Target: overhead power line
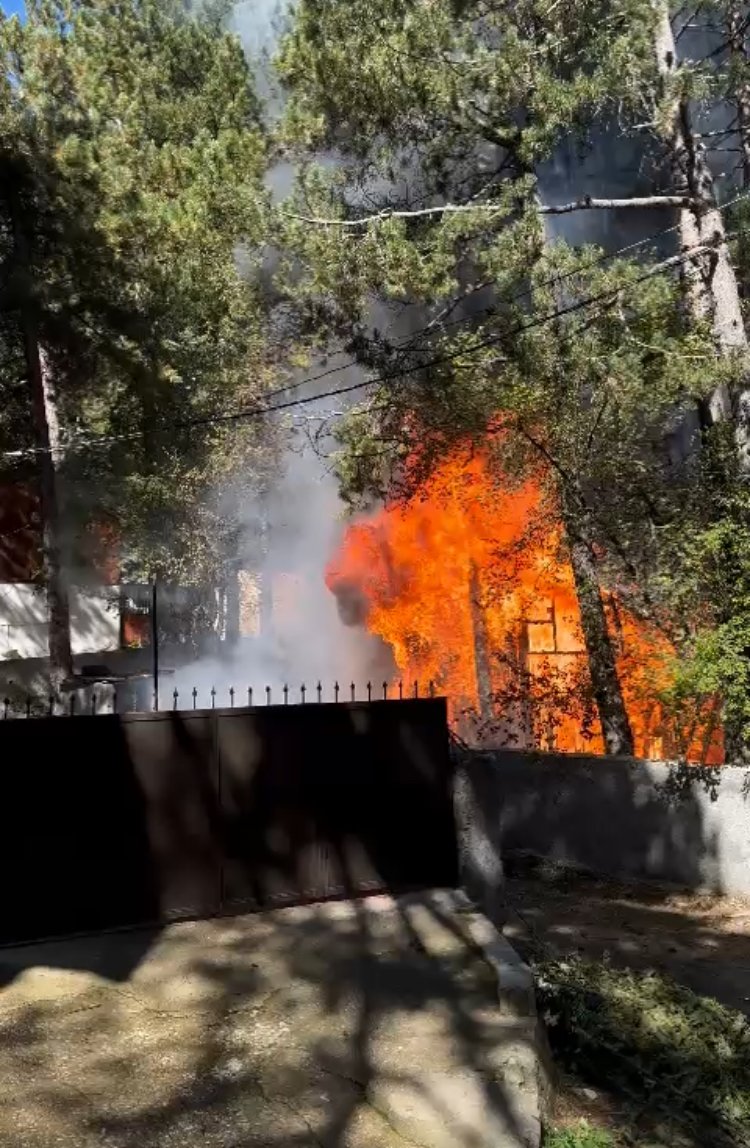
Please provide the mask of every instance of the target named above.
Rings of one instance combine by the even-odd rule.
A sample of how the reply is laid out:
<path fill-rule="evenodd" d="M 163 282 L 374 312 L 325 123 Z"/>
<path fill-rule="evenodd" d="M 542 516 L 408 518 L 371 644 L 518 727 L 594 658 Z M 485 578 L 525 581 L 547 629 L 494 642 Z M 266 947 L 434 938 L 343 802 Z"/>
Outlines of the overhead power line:
<path fill-rule="evenodd" d="M 558 319 L 573 314 L 597 303 L 612 299 L 700 254 L 713 250 L 711 245 L 699 244 L 685 250 L 648 269 L 627 284 L 609 288 L 542 315 L 514 325 L 452 353 L 438 355 L 424 361 L 324 392 L 271 405 L 264 404 L 238 410 L 182 420 L 174 420 L 147 430 L 140 430 L 119 435 L 99 435 L 66 442 L 61 449 L 66 453 L 117 442 L 132 441 L 165 430 L 187 429 L 245 421 L 300 407 L 323 400 L 347 395 L 368 387 L 396 382 L 406 376 L 456 362 L 464 357 L 500 343 L 505 339 L 538 328 Z M 27 457 L 48 452 L 48 448 L 30 448 L 15 452 L 6 452 L 4 457 Z M 735 232 L 725 238 L 735 238 L 741 232 Z M 560 281 L 556 277 L 551 283 Z"/>
<path fill-rule="evenodd" d="M 680 226 L 679 222 L 612 251 L 603 253 L 584 267 L 577 267 L 543 281 L 534 288 L 526 288 L 510 297 L 506 303 L 513 304 L 530 297 L 533 291 L 556 285 L 626 254 L 636 250 L 679 230 Z M 354 368 L 360 365 L 356 359 L 350 358 L 347 362 L 267 392 L 265 396 L 266 401 Z M 493 305 L 475 311 L 470 315 L 457 318 L 441 324 L 440 329 L 444 330 L 471 324 L 497 311 L 497 307 Z M 416 339 L 431 329 L 429 325 L 418 330 L 399 342 L 392 344 L 393 349 L 397 350 L 414 345 Z M 740 193 L 722 205 L 722 210 L 734 206 L 739 202 L 750 198 L 750 189 Z"/>

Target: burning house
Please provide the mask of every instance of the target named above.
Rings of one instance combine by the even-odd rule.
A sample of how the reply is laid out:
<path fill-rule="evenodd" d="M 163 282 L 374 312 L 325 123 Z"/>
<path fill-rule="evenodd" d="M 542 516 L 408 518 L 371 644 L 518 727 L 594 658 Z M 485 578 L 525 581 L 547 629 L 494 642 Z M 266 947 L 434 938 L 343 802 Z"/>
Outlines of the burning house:
<path fill-rule="evenodd" d="M 563 548 L 561 526 L 550 516 L 539 489 L 532 481 L 517 489 L 498 490 L 483 458 L 458 452 L 440 466 L 417 498 L 392 505 L 350 526 L 327 572 L 327 584 L 338 599 L 342 617 L 382 638 L 392 648 L 398 674 L 404 681 L 433 682 L 438 691 L 447 695 L 454 729 L 464 739 L 484 745 L 600 753 L 604 743 L 593 700 L 573 574 Z M 685 756 L 712 761 L 722 760 L 721 735 L 710 725 L 693 717 L 694 724 L 682 728 L 667 720 L 658 700 L 659 687 L 667 684 L 670 649 L 663 634 L 634 619 L 611 593 L 606 603 L 619 676 L 638 755 L 646 757 Z"/>

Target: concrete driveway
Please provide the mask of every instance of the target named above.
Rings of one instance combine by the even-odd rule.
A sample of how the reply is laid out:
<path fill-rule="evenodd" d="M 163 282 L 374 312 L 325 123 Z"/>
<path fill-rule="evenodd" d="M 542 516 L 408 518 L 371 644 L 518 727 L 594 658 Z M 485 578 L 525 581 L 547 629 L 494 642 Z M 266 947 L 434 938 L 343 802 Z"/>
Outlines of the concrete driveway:
<path fill-rule="evenodd" d="M 170 926 L 157 933 L 132 932 L 8 949 L 0 954 L 0 1143 L 15 1148 L 216 1148 L 314 1146 L 318 1148 L 518 1148 L 539 1143 L 539 1076 L 534 1042 L 535 1022 L 513 984 L 513 967 L 504 986 L 503 941 L 453 893 L 434 894 L 396 900 L 384 897 Z"/>

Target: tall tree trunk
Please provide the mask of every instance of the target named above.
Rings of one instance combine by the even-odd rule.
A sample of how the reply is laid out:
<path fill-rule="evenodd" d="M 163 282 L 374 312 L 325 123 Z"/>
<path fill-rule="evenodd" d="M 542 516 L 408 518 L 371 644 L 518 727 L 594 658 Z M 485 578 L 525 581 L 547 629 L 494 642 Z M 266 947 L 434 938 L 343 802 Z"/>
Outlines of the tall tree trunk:
<path fill-rule="evenodd" d="M 694 131 L 689 103 L 676 92 L 670 111 L 670 130 L 668 140 L 672 155 L 675 190 L 691 197 L 692 205 L 679 209 L 680 238 L 683 249 L 707 244 L 712 250 L 686 262 L 687 297 L 693 316 L 700 321 L 710 317 L 719 353 L 748 355 L 748 342 L 743 320 L 738 283 L 728 248 L 722 212 L 717 201 L 713 178 L 702 142 Z M 734 396 L 723 384 L 709 398 L 708 408 L 711 422 L 733 420 L 738 451 L 743 469 L 750 470 L 750 366 L 747 366 Z M 668 4 L 663 0 L 656 0 L 657 22 L 655 37 L 657 64 L 667 92 L 678 67 L 675 41 Z"/>
<path fill-rule="evenodd" d="M 591 541 L 585 528 L 585 520 L 588 516 L 585 499 L 578 488 L 577 480 L 560 471 L 559 493 L 563 522 L 566 534 L 593 694 L 600 720 L 606 752 L 611 754 L 630 755 L 634 754 L 634 743 L 616 666 L 616 661 L 606 619 L 597 564 Z M 564 371 L 564 339 L 560 344 L 563 357 L 562 366 Z"/>
<path fill-rule="evenodd" d="M 20 300 L 20 322 L 30 390 L 36 455 L 39 477 L 42 526 L 42 563 L 47 602 L 49 660 L 49 671 L 53 692 L 58 693 L 65 682 L 73 678 L 69 598 L 63 570 L 58 482 L 58 471 L 60 459 L 60 437 L 53 376 L 49 360 L 39 336 L 38 327 L 27 298 Z M 12 218 L 16 261 L 26 279 L 31 280 L 31 262 L 28 242 L 24 230 L 19 199 L 10 175 L 7 181 L 5 191 Z"/>
<path fill-rule="evenodd" d="M 491 721 L 494 713 L 491 665 L 489 659 L 489 643 L 485 621 L 480 577 L 475 562 L 471 558 L 469 572 L 469 601 L 473 640 L 478 709 L 483 726 Z"/>
<path fill-rule="evenodd" d="M 671 112 L 672 132 L 670 141 L 676 182 L 690 194 L 694 205 L 680 210 L 681 242 L 709 244 L 713 249 L 709 257 L 701 255 L 694 265 L 687 296 L 695 319 L 710 317 L 718 352 L 725 355 L 740 355 L 743 360 L 742 376 L 732 395 L 724 384 L 714 391 L 703 414 L 704 425 L 732 419 L 740 469 L 746 474 L 750 473 L 750 350 L 742 312 L 740 287 L 728 249 L 723 215 L 717 201 L 714 182 L 702 142 L 694 131 L 689 103 L 677 95 Z M 656 36 L 656 50 L 658 66 L 666 86 L 677 68 L 676 47 L 667 1 L 656 0 L 659 17 Z M 748 86 L 740 83 L 737 94 L 738 125 L 743 151 L 743 170 L 746 180 L 750 175 L 750 107 Z M 740 8 L 727 15 L 727 46 L 730 52 L 745 51 Z M 737 757 L 747 749 L 743 730 L 724 725 L 729 760 Z"/>
<path fill-rule="evenodd" d="M 30 321 L 24 321 L 24 340 L 32 394 L 35 439 L 38 450 L 42 521 L 42 552 L 47 601 L 50 678 L 55 694 L 73 677 L 69 599 L 63 570 L 57 472 L 60 458 L 60 438 L 52 377 L 48 360 Z"/>
<path fill-rule="evenodd" d="M 563 516 L 590 673 L 594 698 L 601 723 L 606 753 L 631 756 L 634 752 L 634 741 L 618 675 L 614 648 L 608 626 L 594 551 L 576 514 L 564 506 Z"/>

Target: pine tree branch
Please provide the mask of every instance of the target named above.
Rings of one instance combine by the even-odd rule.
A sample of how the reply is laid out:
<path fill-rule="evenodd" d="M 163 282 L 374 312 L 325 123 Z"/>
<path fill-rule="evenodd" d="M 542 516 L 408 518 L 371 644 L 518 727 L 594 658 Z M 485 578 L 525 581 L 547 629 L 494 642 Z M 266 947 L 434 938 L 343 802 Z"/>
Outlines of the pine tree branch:
<path fill-rule="evenodd" d="M 480 212 L 495 213 L 508 211 L 508 204 L 469 203 L 465 204 L 449 204 L 413 210 L 386 209 L 380 212 L 355 219 L 345 219 L 304 215 L 286 211 L 282 212 L 286 217 L 315 226 L 332 226 L 348 229 L 364 227 L 371 223 L 400 218 L 406 219 L 440 215 Z M 620 199 L 604 199 L 587 196 L 565 204 L 538 206 L 537 211 L 542 215 L 561 215 L 583 210 L 605 210 L 663 208 L 683 208 L 695 206 L 692 197 L 681 195 L 655 195 Z"/>
<path fill-rule="evenodd" d="M 567 204 L 557 205 L 543 205 L 538 208 L 540 214 L 547 215 L 551 214 L 555 215 L 571 213 L 580 210 L 597 210 L 659 208 L 681 208 L 693 206 L 693 202 L 688 196 L 678 195 L 656 195 L 652 196 L 634 197 L 622 199 L 597 199 L 587 196 Z"/>

